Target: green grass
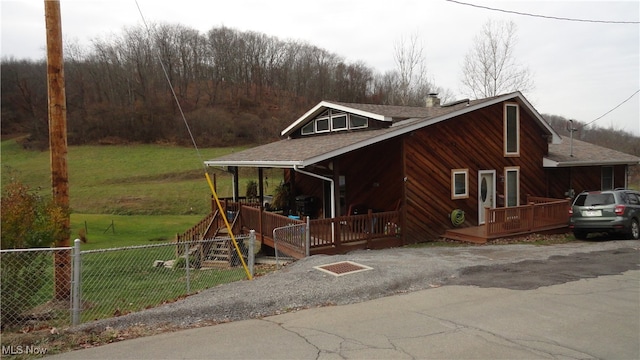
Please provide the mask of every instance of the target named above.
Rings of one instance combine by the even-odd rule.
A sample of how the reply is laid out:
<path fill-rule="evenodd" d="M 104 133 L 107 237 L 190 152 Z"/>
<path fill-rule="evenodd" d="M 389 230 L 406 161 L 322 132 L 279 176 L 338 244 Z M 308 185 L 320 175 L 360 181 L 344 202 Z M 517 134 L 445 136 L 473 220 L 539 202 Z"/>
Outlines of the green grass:
<path fill-rule="evenodd" d="M 165 215 L 206 214 L 210 209 L 210 191 L 205 179 L 202 162 L 194 149 L 159 145 L 133 145 L 131 146 L 83 146 L 69 147 L 68 154 L 69 186 L 70 204 L 73 211 L 79 213 L 134 215 Z M 16 178 L 33 189 L 39 189 L 44 193 L 49 193 L 51 185 L 49 152 L 26 151 L 14 140 L 2 141 L 2 180 L 4 185 L 10 178 Z M 219 196 L 231 196 L 231 176 L 221 171 L 215 171 Z M 237 150 L 229 148 L 218 148 L 214 149 L 201 149 L 202 160 L 212 158 Z"/>
<path fill-rule="evenodd" d="M 86 309 L 82 313 L 82 322 L 115 316 L 156 306 L 166 302 L 170 302 L 187 295 L 187 279 L 186 268 L 176 268 L 153 267 L 153 261 L 158 260 L 169 260 L 175 258 L 175 246 L 164 246 L 150 248 L 132 249 L 102 253 L 90 253 L 83 255 L 82 271 L 83 285 L 83 302 Z M 218 270 L 198 269 L 189 269 L 189 291 L 192 293 L 224 283 L 241 280 L 247 278 L 242 267 Z"/>
<path fill-rule="evenodd" d="M 192 148 L 163 145 L 119 145 L 115 146 L 70 146 L 68 152 L 69 187 L 72 216 L 72 238 L 76 238 L 80 228 L 87 222 L 89 242 L 88 246 L 125 246 L 148 243 L 153 240 L 170 239 L 193 225 L 211 211 L 211 192 L 205 178 L 202 161 L 240 150 L 245 148 L 210 148 L 200 149 L 200 155 Z M 2 185 L 14 178 L 45 195 L 51 194 L 50 165 L 49 152 L 24 150 L 15 139 L 1 141 Z M 218 169 L 209 169 L 209 173 L 215 178 L 218 197 L 228 197 L 232 195 L 231 175 Z M 240 195 L 244 194 L 246 183 L 251 179 L 257 179 L 257 170 L 245 168 L 240 175 Z M 268 194 L 282 178 L 282 170 L 265 171 L 273 186 L 264 189 Z M 115 221 L 116 234 L 102 232 L 111 224 L 111 220 Z"/>
<path fill-rule="evenodd" d="M 153 267 L 154 260 L 171 260 L 176 258 L 176 247 L 169 244 L 176 236 L 196 224 L 211 210 L 211 192 L 204 176 L 202 161 L 243 149 L 239 148 L 201 149 L 202 158 L 191 148 L 160 145 L 134 145 L 130 146 L 73 146 L 68 149 L 68 159 L 71 218 L 71 243 L 85 231 L 88 242 L 81 244 L 81 251 L 99 251 L 82 254 L 82 300 L 85 307 L 82 313 L 82 321 L 114 316 L 174 301 L 186 295 L 186 268 Z M 23 149 L 16 140 L 1 141 L 2 186 L 15 178 L 41 194 L 51 196 L 49 152 L 28 151 Z M 246 278 L 245 270 L 241 267 L 216 270 L 190 269 L 190 293 L 221 284 Z M 231 197 L 231 176 L 223 171 L 210 169 L 209 173 L 214 175 L 219 197 Z M 245 169 L 240 172 L 240 194 L 244 195 L 248 180 L 257 180 L 257 170 Z M 282 179 L 282 170 L 264 171 L 272 186 L 264 190 L 269 194 Z M 53 292 L 53 282 L 49 280 L 40 291 L 41 302 L 47 301 Z M 163 245 L 139 249 L 113 250 L 120 247 Z M 66 319 L 69 311 L 62 311 L 61 316 Z"/>
<path fill-rule="evenodd" d="M 174 240 L 177 233 L 183 232 L 201 220 L 202 216 L 196 215 L 141 215 L 131 216 L 95 214 L 71 214 L 71 223 L 72 241 L 79 237 L 81 229 L 86 231 L 87 243 L 81 243 L 81 250 L 89 250 L 130 246 L 155 244 Z"/>

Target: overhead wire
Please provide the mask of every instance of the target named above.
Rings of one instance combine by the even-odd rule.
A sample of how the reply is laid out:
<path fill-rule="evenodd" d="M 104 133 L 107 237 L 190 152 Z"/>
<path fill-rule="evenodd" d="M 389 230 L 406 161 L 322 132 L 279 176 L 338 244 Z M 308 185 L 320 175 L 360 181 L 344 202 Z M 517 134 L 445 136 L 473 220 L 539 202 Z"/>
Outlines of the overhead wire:
<path fill-rule="evenodd" d="M 575 130 L 585 127 L 591 124 L 607 115 L 615 110 L 630 100 L 637 94 L 640 92 L 640 88 L 639 90 L 637 90 L 631 95 L 626 99 L 605 113 L 599 117 L 585 124 L 583 124 L 576 129 Z"/>
<path fill-rule="evenodd" d="M 507 13 L 524 16 L 555 20 L 578 22 L 594 23 L 617 24 L 640 24 L 640 21 L 629 21 L 607 20 L 581 19 L 576 18 L 560 17 L 529 13 L 496 8 L 464 2 L 456 0 L 444 0 L 449 2 L 461 5 L 473 7 L 487 10 Z M 635 96 L 640 90 L 636 90 L 633 94 L 616 106 L 599 117 L 573 130 L 577 130 L 587 126 L 599 120 L 618 108 Z"/>
<path fill-rule="evenodd" d="M 453 3 L 488 10 L 525 16 L 541 18 L 553 20 L 567 21 L 578 22 L 595 23 L 614 24 L 640 24 L 640 21 L 629 21 L 607 20 L 582 19 L 576 18 L 561 17 L 522 12 L 490 7 L 482 5 L 473 4 L 455 0 L 444 0 Z"/>
<path fill-rule="evenodd" d="M 158 49 L 158 59 L 168 84 L 173 97 L 174 97 L 176 103 L 182 119 L 189 134 L 190 138 L 206 174 L 206 167 L 204 164 L 203 158 L 200 152 L 190 127 L 187 121 L 185 116 L 181 105 L 178 99 L 174 88 L 169 77 L 166 69 Z M 151 31 L 148 25 L 140 7 L 137 0 L 135 0 L 136 5 L 147 33 L 151 38 Z"/>
<path fill-rule="evenodd" d="M 187 130 L 198 157 L 204 169 L 204 174 L 215 201 L 220 214 L 224 222 L 236 251 L 249 280 L 252 280 L 252 276 L 249 270 L 233 233 L 232 228 L 223 209 L 205 165 L 204 161 L 187 120 L 170 79 L 159 50 L 158 51 L 157 56 L 165 77 L 178 108 L 182 119 Z M 152 34 L 137 0 L 135 2 L 142 20 L 144 26 L 150 38 Z"/>

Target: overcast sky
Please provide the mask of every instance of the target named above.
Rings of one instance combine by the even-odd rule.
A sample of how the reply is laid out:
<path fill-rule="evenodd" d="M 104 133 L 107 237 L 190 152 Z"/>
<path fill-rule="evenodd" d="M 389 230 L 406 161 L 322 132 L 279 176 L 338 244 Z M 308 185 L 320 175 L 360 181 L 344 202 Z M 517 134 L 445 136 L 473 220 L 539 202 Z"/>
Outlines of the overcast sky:
<path fill-rule="evenodd" d="M 460 64 L 486 20 L 513 20 L 518 26 L 517 60 L 532 70 L 537 88 L 524 94 L 540 113 L 558 115 L 588 123 L 598 118 L 631 97 L 628 101 L 593 124 L 603 127 L 611 127 L 640 134 L 640 63 L 640 1 L 495 1 L 459 0 L 466 3 L 512 11 L 562 18 L 609 21 L 606 23 L 558 20 L 513 14 L 464 5 L 444 0 L 345 0 L 341 1 L 261 0 L 171 0 L 137 0 L 146 22 L 178 23 L 205 33 L 213 27 L 224 26 L 240 30 L 252 30 L 285 40 L 290 39 L 300 40 L 325 49 L 342 57 L 349 62 L 362 61 L 380 73 L 394 69 L 393 48 L 400 38 L 418 34 L 424 48 L 430 78 L 436 85 L 448 89 L 462 99 Z M 121 33 L 124 28 L 142 24 L 142 18 L 135 0 L 61 0 L 63 34 L 66 41 L 75 41 L 90 47 L 90 40 Z M 41 59 L 45 57 L 45 41 L 44 0 L 1 0 L 1 56 L 6 57 Z M 636 24 L 616 24 L 612 21 L 630 21 Z"/>

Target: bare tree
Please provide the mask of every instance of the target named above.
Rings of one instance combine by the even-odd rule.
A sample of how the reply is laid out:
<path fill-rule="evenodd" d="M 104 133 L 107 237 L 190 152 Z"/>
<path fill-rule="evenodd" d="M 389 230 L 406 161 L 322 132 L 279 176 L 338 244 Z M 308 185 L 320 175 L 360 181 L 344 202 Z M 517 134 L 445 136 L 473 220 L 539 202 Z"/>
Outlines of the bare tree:
<path fill-rule="evenodd" d="M 417 33 L 413 33 L 408 39 L 401 37 L 398 42 L 394 44 L 394 58 L 397 68 L 397 80 L 398 82 L 396 86 L 398 95 L 397 99 L 400 105 L 409 105 L 412 99 L 426 88 L 429 88 L 427 77 L 427 70 L 426 61 L 424 55 L 424 49 L 420 41 Z"/>
<path fill-rule="evenodd" d="M 496 22 L 489 20 L 483 27 L 482 31 L 476 36 L 473 46 L 465 56 L 462 68 L 462 84 L 465 92 L 468 96 L 476 98 L 490 97 L 503 93 L 514 91 L 525 92 L 534 88 L 534 84 L 530 70 L 516 61 L 514 52 L 517 41 L 517 26 L 513 21 L 505 22 Z"/>

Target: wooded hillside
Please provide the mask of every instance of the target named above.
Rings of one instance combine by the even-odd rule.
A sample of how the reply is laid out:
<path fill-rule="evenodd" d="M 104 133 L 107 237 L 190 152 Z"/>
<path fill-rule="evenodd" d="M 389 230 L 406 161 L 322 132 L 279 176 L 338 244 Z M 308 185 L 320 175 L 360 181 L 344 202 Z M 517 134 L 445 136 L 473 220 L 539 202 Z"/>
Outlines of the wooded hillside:
<path fill-rule="evenodd" d="M 285 41 L 256 32 L 243 32 L 223 27 L 213 28 L 205 34 L 182 25 L 168 24 L 154 24 L 149 32 L 143 27 L 130 28 L 108 38 L 94 40 L 89 50 L 71 43 L 65 46 L 65 69 L 69 144 L 156 143 L 172 143 L 189 146 L 191 142 L 167 78 L 170 82 L 198 145 L 208 147 L 266 143 L 278 139 L 280 131 L 320 100 L 394 104 L 399 90 L 393 74 L 380 74 L 361 62 L 349 63 L 339 56 L 310 44 L 296 41 Z M 44 149 L 48 146 L 46 61 L 4 59 L 1 64 L 1 85 L 2 135 L 29 134 L 25 146 Z M 577 138 L 628 153 L 640 156 L 640 138 L 616 129 L 583 128 L 574 134 Z M 544 116 L 564 137 L 566 119 L 552 115 Z M 412 105 L 423 105 L 424 99 L 416 96 L 407 102 Z"/>
<path fill-rule="evenodd" d="M 182 25 L 154 25 L 151 34 L 143 28 L 133 28 L 109 39 L 95 40 L 90 50 L 67 45 L 65 49 L 65 68 L 69 138 L 70 144 L 122 141 L 149 143 L 163 141 L 191 143 L 169 85 L 168 78 L 199 144 L 205 146 L 223 146 L 241 143 L 262 143 L 274 140 L 287 124 L 321 99 L 361 102 L 381 101 L 374 95 L 383 91 L 373 87 L 373 70 L 361 63 L 351 64 L 334 54 L 309 44 L 282 40 L 253 32 L 241 32 L 224 27 L 211 29 L 205 36 Z M 47 137 L 46 61 L 2 59 L 2 133 L 29 133 L 36 144 Z"/>

